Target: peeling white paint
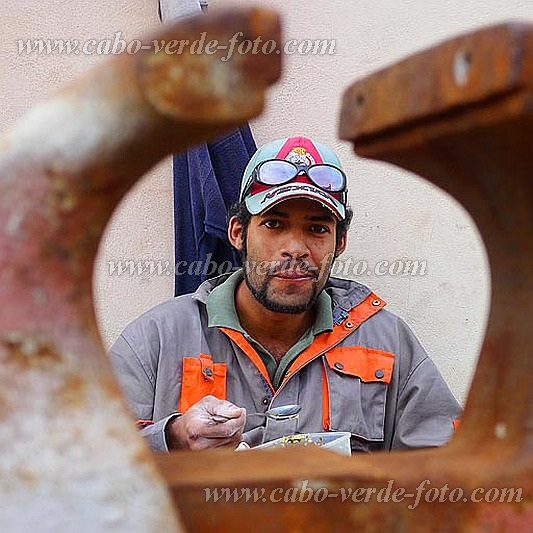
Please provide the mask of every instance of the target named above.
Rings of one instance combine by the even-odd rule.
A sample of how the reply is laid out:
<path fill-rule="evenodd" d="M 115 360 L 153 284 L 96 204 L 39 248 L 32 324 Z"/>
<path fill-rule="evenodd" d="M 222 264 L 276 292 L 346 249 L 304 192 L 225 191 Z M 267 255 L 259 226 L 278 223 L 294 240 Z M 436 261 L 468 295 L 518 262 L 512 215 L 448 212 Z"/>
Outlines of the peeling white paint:
<path fill-rule="evenodd" d="M 106 102 L 101 101 L 104 88 L 96 86 L 92 91 L 88 90 L 83 94 L 64 94 L 29 111 L 8 135 L 12 148 L 8 156 L 11 161 L 16 160 L 23 152 L 25 160 L 46 161 L 52 166 L 47 170 L 52 173 L 76 173 L 94 161 L 95 153 L 106 154 L 135 134 L 143 124 L 143 115 L 132 106 L 125 109 L 120 107 L 117 100 L 111 98 Z M 50 131 L 54 131 L 54 135 L 50 135 Z"/>
<path fill-rule="evenodd" d="M 125 412 L 121 400 L 105 393 L 96 381 L 86 381 L 84 376 L 72 374 L 65 364 L 56 364 L 54 370 L 37 366 L 21 369 L 6 361 L 0 349 L 1 412 L 0 417 L 0 521 L 3 531 L 30 531 L 37 527 L 40 532 L 74 531 L 79 532 L 110 531 L 145 532 L 178 531 L 170 500 L 156 472 L 143 443 Z M 78 379 L 79 395 L 69 395 L 65 390 L 72 378 Z M 30 340 L 20 345 L 32 353 L 39 345 L 38 340 Z M 20 339 L 15 333 L 10 339 Z"/>
<path fill-rule="evenodd" d="M 45 292 L 41 289 L 40 288 L 36 288 L 32 290 L 32 296 L 33 300 L 36 305 L 42 305 L 46 303 L 46 296 Z"/>
<path fill-rule="evenodd" d="M 6 225 L 5 229 L 7 236 L 15 236 L 21 228 L 25 218 L 26 218 L 26 211 L 22 209 L 18 209 L 12 213 L 9 218 Z"/>
<path fill-rule="evenodd" d="M 503 422 L 498 422 L 495 427 L 494 432 L 495 435 L 498 439 L 503 440 L 507 438 L 507 424 Z"/>

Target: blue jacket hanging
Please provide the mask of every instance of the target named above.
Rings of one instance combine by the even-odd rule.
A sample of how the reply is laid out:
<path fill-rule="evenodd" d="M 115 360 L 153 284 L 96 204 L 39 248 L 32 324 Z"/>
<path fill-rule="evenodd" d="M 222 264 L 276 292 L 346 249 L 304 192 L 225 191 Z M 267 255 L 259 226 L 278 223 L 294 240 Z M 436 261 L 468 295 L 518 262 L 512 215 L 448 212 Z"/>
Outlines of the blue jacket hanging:
<path fill-rule="evenodd" d="M 230 206 L 238 201 L 239 187 L 242 174 L 249 159 L 256 150 L 256 146 L 248 124 L 238 130 L 215 141 L 198 146 L 174 157 L 174 200 L 175 256 L 176 273 L 175 280 L 175 295 L 185 294 L 193 291 L 205 280 L 240 266 L 240 257 L 227 240 L 227 213 Z"/>

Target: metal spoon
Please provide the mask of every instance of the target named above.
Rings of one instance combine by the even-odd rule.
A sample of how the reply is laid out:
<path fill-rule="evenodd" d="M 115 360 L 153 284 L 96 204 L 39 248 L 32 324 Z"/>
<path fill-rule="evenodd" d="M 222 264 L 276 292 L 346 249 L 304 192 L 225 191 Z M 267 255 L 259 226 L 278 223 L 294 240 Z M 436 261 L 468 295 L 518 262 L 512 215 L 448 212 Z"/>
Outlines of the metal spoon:
<path fill-rule="evenodd" d="M 301 405 L 290 404 L 271 408 L 263 413 L 253 413 L 247 414 L 247 417 L 258 416 L 278 421 L 285 420 L 293 420 L 298 418 L 301 410 Z M 210 416 L 213 421 L 218 423 L 227 422 L 230 418 L 223 415 L 211 414 Z"/>

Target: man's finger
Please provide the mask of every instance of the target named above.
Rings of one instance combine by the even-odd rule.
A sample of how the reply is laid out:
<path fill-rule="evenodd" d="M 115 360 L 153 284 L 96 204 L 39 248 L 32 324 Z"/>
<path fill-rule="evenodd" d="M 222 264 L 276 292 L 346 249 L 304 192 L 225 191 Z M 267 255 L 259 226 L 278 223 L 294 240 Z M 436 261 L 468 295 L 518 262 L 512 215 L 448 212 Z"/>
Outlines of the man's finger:
<path fill-rule="evenodd" d="M 228 438 L 243 430 L 245 422 L 245 417 L 240 417 L 238 418 L 227 419 L 223 422 L 206 424 L 202 424 L 197 431 L 197 435 L 201 437 L 216 438 Z"/>

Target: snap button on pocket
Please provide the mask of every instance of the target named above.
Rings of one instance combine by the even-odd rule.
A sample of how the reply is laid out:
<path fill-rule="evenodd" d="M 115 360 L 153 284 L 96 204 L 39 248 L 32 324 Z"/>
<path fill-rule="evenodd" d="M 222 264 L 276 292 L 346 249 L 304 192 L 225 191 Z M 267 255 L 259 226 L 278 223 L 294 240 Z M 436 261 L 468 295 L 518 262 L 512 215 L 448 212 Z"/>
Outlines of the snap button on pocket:
<path fill-rule="evenodd" d="M 334 367 L 338 370 L 342 370 L 344 369 L 344 365 L 342 363 L 338 362 L 336 362 L 335 364 L 334 362 Z"/>
<path fill-rule="evenodd" d="M 383 378 L 385 374 L 383 370 L 379 369 L 375 371 L 375 377 L 379 379 L 381 379 Z"/>
<path fill-rule="evenodd" d="M 377 299 L 375 300 L 373 300 L 372 303 L 373 306 L 379 306 L 381 303 L 381 301 Z"/>

